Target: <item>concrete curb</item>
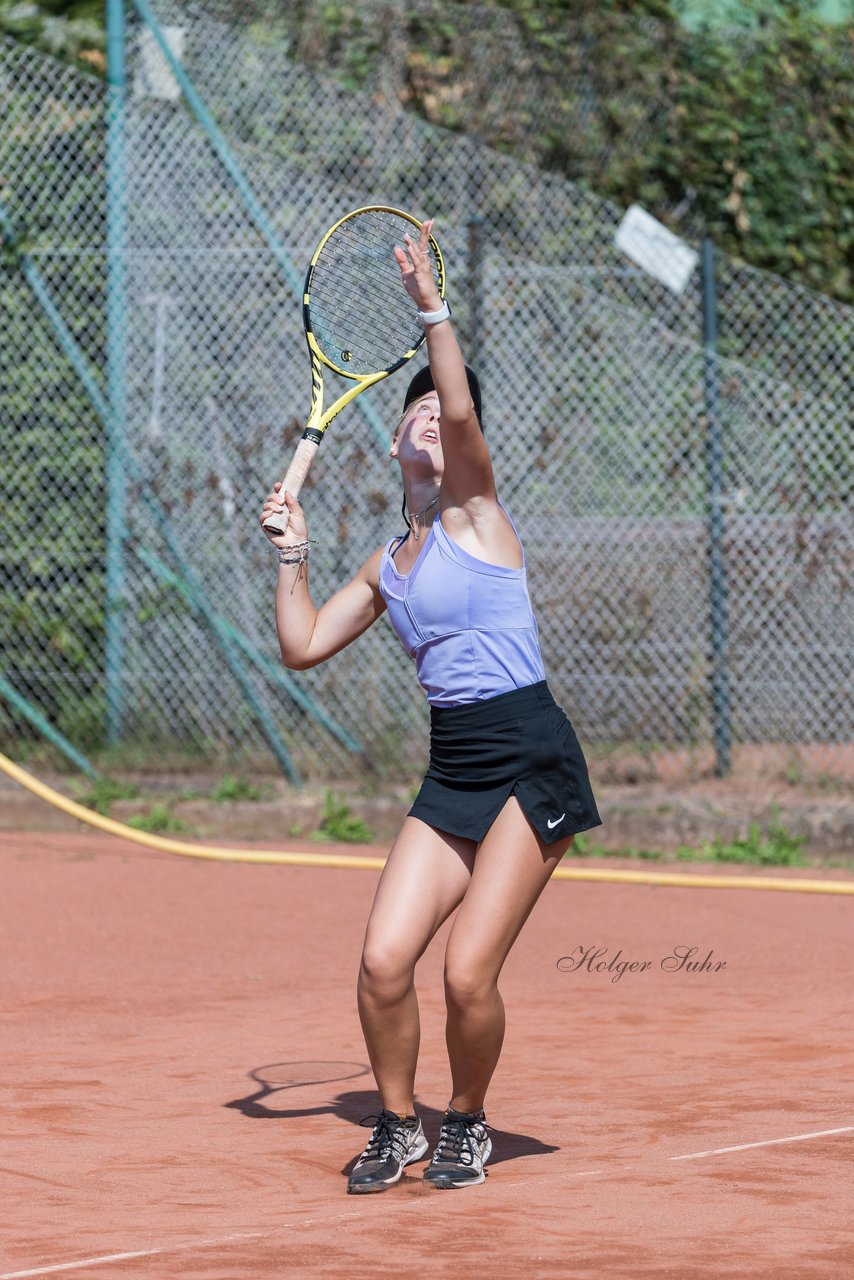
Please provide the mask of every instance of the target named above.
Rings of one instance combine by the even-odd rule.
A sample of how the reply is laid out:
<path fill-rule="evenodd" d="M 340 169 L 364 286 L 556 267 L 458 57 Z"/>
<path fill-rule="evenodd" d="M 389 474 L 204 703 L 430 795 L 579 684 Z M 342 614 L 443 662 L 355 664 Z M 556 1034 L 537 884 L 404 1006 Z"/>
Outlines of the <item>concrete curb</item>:
<path fill-rule="evenodd" d="M 589 841 L 610 850 L 633 848 L 673 852 L 682 845 L 697 846 L 717 838 L 728 840 L 746 836 L 752 822 L 763 831 L 776 822 L 790 834 L 805 837 L 804 855 L 817 858 L 854 856 L 854 800 L 849 795 L 765 797 L 710 794 L 696 788 L 674 789 L 658 784 L 634 786 L 597 785 L 595 789 L 604 825 L 586 834 Z M 259 841 L 286 847 L 288 839 L 307 839 L 321 826 L 324 804 L 323 790 L 294 790 L 270 800 L 218 803 L 208 798 L 177 799 L 159 782 L 151 781 L 142 798 L 113 802 L 109 814 L 120 822 L 150 811 L 154 803 L 168 803 L 174 817 L 186 824 L 188 838 Z M 80 824 L 10 782 L 0 788 L 0 830 L 78 831 Z M 342 787 L 335 790 L 354 816 L 363 820 L 378 843 L 391 842 L 410 806 L 408 796 L 377 797 L 360 795 Z M 68 794 L 74 794 L 66 778 L 44 779 Z"/>

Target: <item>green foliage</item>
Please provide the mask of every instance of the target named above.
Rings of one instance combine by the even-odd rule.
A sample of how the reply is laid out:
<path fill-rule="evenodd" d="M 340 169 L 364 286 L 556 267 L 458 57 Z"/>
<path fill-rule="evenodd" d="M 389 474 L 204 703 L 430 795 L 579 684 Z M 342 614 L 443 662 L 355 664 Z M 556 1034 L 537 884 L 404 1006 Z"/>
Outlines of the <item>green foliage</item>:
<path fill-rule="evenodd" d="M 677 230 L 696 236 L 706 229 L 725 252 L 849 302 L 854 301 L 854 80 L 849 30 L 820 20 L 808 0 L 740 0 L 694 30 L 678 20 L 685 0 L 496 0 L 475 8 L 443 0 L 416 9 L 390 8 L 379 1 L 278 4 L 271 0 L 220 0 L 222 16 L 263 44 L 278 36 L 294 57 L 354 90 L 374 90 L 378 82 L 395 85 L 402 105 L 435 123 L 468 133 L 541 166 L 564 174 L 625 206 L 636 200 Z M 44 0 L 39 4 L 0 0 L 0 29 L 103 72 L 101 0 Z M 356 144 L 345 129 L 328 144 L 344 151 Z M 387 41 L 389 20 L 395 23 L 395 41 Z M 250 111 L 244 132 L 255 133 Z M 494 8 L 495 27 L 483 16 Z"/>
<path fill-rule="evenodd" d="M 798 866 L 805 865 L 802 848 L 806 838 L 792 835 L 777 823 L 770 823 L 766 834 L 762 835 L 758 824 L 752 822 L 747 837 L 727 842 L 717 839 L 702 846 L 699 856 L 704 860 L 734 863 L 753 863 L 761 865 Z M 677 856 L 682 857 L 685 851 L 679 850 Z M 696 857 L 696 851 L 689 851 Z"/>
<path fill-rule="evenodd" d="M 59 227 L 67 249 L 81 248 L 103 220 L 102 128 L 95 112 L 56 100 L 44 102 L 12 81 L 5 88 L 4 109 L 15 122 L 16 179 L 2 200 L 14 223 L 15 237 L 0 260 L 0 309 L 4 337 L 0 347 L 0 412 L 6 445 L 0 477 L 3 536 L 0 551 L 0 646 L 9 680 L 65 734 L 86 751 L 103 739 L 104 445 L 101 427 L 73 369 L 65 358 L 17 264 L 19 252 L 55 247 Z M 36 258 L 44 282 L 54 297 L 74 296 L 65 318 L 93 367 L 104 367 L 104 255 L 82 252 Z M 18 730 L 25 738 L 33 732 L 21 722 Z M 50 525 L 41 518 L 49 501 Z"/>
<path fill-rule="evenodd" d="M 681 20 L 690 29 L 694 30 L 714 26 L 723 26 L 762 29 L 772 20 L 788 12 L 812 14 L 829 22 L 840 22 L 849 20 L 854 14 L 854 5 L 851 0 L 675 0 L 675 6 Z"/>
<path fill-rule="evenodd" d="M 99 778 L 93 782 L 89 790 L 78 797 L 78 803 L 92 809 L 96 812 L 105 816 L 109 814 L 112 804 L 115 800 L 136 798 L 139 794 L 139 789 L 136 785 L 106 778 Z"/>
<path fill-rule="evenodd" d="M 436 124 L 473 135 L 530 163 L 558 172 L 624 205 L 637 201 L 676 230 L 695 237 L 707 230 L 725 252 L 849 302 L 854 301 L 854 168 L 850 163 L 854 126 L 854 80 L 849 31 L 819 20 L 806 0 L 771 5 L 752 0 L 737 7 L 740 28 L 704 25 L 694 32 L 679 22 L 672 4 L 560 0 L 503 0 L 493 28 L 483 15 L 489 9 L 435 1 L 430 7 L 401 13 L 394 59 L 379 36 L 384 22 L 379 4 L 295 5 L 277 19 L 267 8 L 269 20 L 283 22 L 293 52 L 324 74 L 334 73 L 347 88 L 373 89 L 378 80 L 395 85 L 402 105 Z"/>
<path fill-rule="evenodd" d="M 39 0 L 38 4 L 31 0 L 0 0 L 0 31 L 25 43 L 32 44 L 51 55 L 100 73 L 105 71 L 103 13 L 104 7 L 103 0 Z"/>
<path fill-rule="evenodd" d="M 187 831 L 187 824 L 173 815 L 169 806 L 156 802 L 148 812 L 128 819 L 127 825 L 139 830 L 154 833 L 178 833 Z"/>
<path fill-rule="evenodd" d="M 324 806 L 323 817 L 318 829 L 313 835 L 313 839 L 352 843 L 370 843 L 373 838 L 372 833 L 363 820 L 353 815 L 347 803 L 336 797 L 329 789 L 324 792 Z"/>
<path fill-rule="evenodd" d="M 262 799 L 263 795 L 262 789 L 243 778 L 239 778 L 232 775 L 226 775 L 212 792 L 211 797 L 216 803 L 232 803 L 246 801 L 257 801 Z"/>
<path fill-rule="evenodd" d="M 601 858 L 628 858 L 646 861 L 658 861 L 667 860 L 669 856 L 665 851 L 640 848 L 628 846 L 617 849 L 608 849 L 601 845 L 593 843 L 581 832 L 575 838 L 565 857 L 570 858 L 578 857 Z"/>
<path fill-rule="evenodd" d="M 728 32 L 705 30 L 684 42 L 684 59 L 674 71 L 673 98 L 667 126 L 647 153 L 648 169 L 665 200 L 679 200 L 688 189 L 695 189 L 706 229 L 727 252 L 847 300 L 854 299 L 854 172 L 844 159 L 854 138 L 854 78 L 845 34 L 791 8 L 782 11 L 761 37 L 746 44 Z M 627 166 L 623 180 L 613 171 L 610 185 L 617 198 L 627 177 L 635 185 L 639 179 Z"/>
<path fill-rule="evenodd" d="M 682 845 L 673 856 L 662 851 L 626 847 L 614 850 L 592 843 L 584 833 L 577 835 L 566 857 L 630 858 L 649 861 L 658 861 L 673 858 L 680 861 L 713 861 L 727 863 L 757 864 L 763 866 L 802 866 L 806 864 L 802 849 L 806 837 L 792 835 L 779 822 L 771 821 L 764 836 L 757 823 L 751 824 L 748 836 L 730 841 L 715 839 L 698 847 Z"/>
<path fill-rule="evenodd" d="M 531 30 L 540 31 L 583 15 L 590 16 L 598 10 L 611 14 L 627 14 L 638 18 L 649 17 L 671 20 L 677 15 L 670 0 L 497 0 L 497 4 L 519 16 Z"/>

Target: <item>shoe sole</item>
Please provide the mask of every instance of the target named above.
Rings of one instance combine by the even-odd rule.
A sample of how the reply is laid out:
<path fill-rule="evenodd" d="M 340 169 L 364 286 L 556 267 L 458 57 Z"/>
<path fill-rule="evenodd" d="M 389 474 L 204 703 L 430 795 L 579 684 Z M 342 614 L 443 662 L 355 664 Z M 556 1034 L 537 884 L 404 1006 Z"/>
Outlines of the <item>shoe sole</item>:
<path fill-rule="evenodd" d="M 482 1167 L 480 1174 L 474 1178 L 469 1178 L 456 1181 L 449 1175 L 435 1178 L 427 1176 L 427 1170 L 424 1175 L 423 1180 L 437 1189 L 456 1189 L 474 1185 L 479 1185 L 485 1181 L 488 1171 Z M 482 1159 L 482 1165 L 485 1165 L 492 1151 L 492 1141 L 488 1139 Z"/>
<path fill-rule="evenodd" d="M 423 1158 L 429 1148 L 426 1138 L 422 1135 L 418 1141 L 417 1145 L 403 1163 L 395 1176 L 383 1182 L 379 1181 L 371 1184 L 348 1184 L 348 1194 L 369 1194 L 381 1192 L 398 1183 L 402 1176 L 403 1170 L 407 1165 Z"/>

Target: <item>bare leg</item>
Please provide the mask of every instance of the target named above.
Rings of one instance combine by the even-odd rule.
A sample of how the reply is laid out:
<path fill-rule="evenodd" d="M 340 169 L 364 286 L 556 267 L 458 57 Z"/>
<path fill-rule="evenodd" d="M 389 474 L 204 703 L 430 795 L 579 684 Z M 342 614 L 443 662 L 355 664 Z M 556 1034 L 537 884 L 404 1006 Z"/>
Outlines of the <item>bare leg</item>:
<path fill-rule="evenodd" d="M 371 1063 L 384 1108 L 400 1113 L 413 1114 L 415 1073 L 420 1040 L 420 1022 L 414 982 L 414 967 L 435 933 L 461 901 L 469 885 L 476 847 L 475 842 L 439 832 L 417 818 L 406 818 L 380 877 L 366 931 L 357 986 L 359 1014 Z"/>
<path fill-rule="evenodd" d="M 530 826 L 515 796 L 511 796 L 478 849 L 470 884 L 451 929 L 445 956 L 446 1035 L 453 1089 L 450 1105 L 458 1111 L 473 1112 L 483 1108 L 486 1092 L 499 1059 L 505 1033 L 505 1012 L 497 981 L 503 963 L 548 880 L 573 840 L 571 836 L 544 846 Z"/>

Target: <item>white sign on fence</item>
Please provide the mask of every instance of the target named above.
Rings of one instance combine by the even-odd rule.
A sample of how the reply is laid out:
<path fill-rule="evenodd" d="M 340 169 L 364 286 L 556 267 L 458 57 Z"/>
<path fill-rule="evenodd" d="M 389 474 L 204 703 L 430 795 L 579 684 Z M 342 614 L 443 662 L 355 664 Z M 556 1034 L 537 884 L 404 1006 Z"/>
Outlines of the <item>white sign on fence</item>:
<path fill-rule="evenodd" d="M 629 207 L 616 232 L 615 243 L 617 247 L 650 274 L 679 295 L 683 292 L 698 262 L 698 253 L 638 205 L 634 204 Z"/>
<path fill-rule="evenodd" d="M 133 84 L 133 92 L 136 97 L 151 97 L 175 102 L 181 97 L 181 90 L 154 36 L 147 26 L 139 32 L 138 55 Z M 162 31 L 169 49 L 180 63 L 183 55 L 185 39 L 185 28 L 180 26 L 163 26 Z"/>

